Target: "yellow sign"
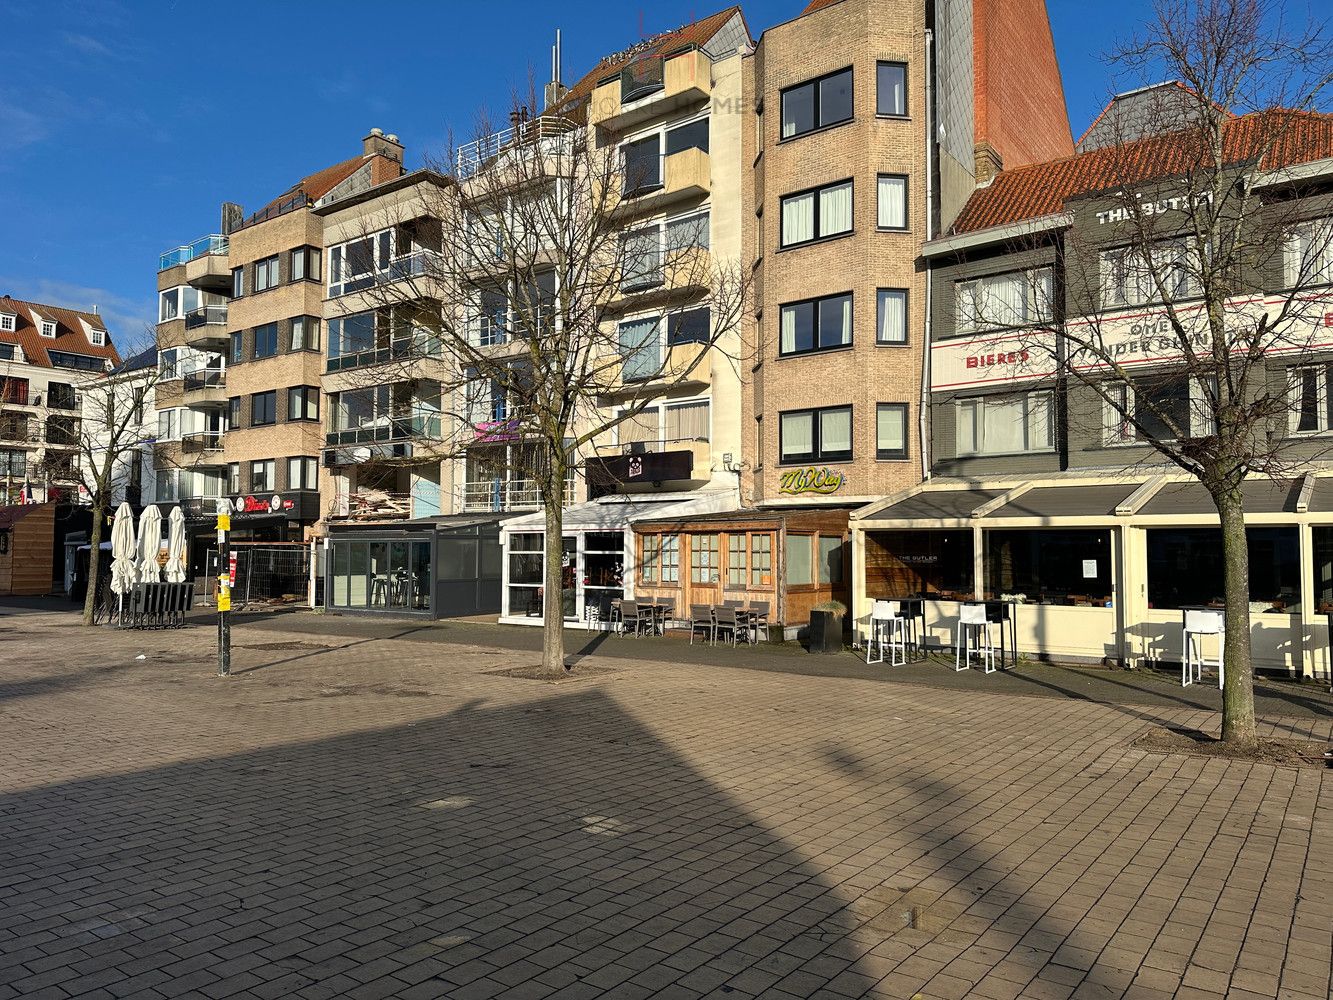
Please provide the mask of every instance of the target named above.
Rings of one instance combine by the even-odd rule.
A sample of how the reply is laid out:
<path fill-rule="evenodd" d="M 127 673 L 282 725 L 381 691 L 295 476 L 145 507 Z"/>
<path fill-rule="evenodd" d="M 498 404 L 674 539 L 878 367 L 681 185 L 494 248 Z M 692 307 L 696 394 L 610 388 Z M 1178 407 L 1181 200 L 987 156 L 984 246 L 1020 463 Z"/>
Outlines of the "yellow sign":
<path fill-rule="evenodd" d="M 779 493 L 788 494 L 805 494 L 809 493 L 826 495 L 837 492 L 845 483 L 844 474 L 825 467 L 811 467 L 789 471 L 782 474 L 779 481 Z"/>
<path fill-rule="evenodd" d="M 231 610 L 231 598 L 229 589 L 223 589 L 218 592 L 217 599 L 217 609 L 219 612 Z"/>
<path fill-rule="evenodd" d="M 217 520 L 216 529 L 222 531 L 231 531 L 231 518 L 230 514 L 225 514 L 219 513 L 217 516 Z"/>

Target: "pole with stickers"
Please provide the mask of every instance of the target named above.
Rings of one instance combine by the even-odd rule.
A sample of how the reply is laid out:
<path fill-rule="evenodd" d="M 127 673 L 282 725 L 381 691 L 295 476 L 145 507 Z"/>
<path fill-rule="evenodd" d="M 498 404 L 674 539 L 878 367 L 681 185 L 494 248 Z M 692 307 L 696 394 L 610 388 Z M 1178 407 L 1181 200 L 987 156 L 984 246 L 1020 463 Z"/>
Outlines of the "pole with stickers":
<path fill-rule="evenodd" d="M 227 677 L 230 673 L 231 647 L 231 593 L 234 582 L 234 570 L 230 553 L 229 535 L 230 529 L 230 508 L 225 500 L 219 503 L 217 514 L 218 576 L 217 601 L 218 617 L 218 676 Z"/>

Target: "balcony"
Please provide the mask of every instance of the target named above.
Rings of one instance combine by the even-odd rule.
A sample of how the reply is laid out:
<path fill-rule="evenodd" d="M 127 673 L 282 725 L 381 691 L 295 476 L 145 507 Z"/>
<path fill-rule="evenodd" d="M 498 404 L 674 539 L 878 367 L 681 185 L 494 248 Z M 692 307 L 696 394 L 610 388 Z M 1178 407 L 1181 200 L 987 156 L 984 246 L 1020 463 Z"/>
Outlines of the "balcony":
<path fill-rule="evenodd" d="M 223 432 L 195 432 L 183 434 L 180 441 L 182 451 L 188 453 L 203 453 L 220 451 L 223 447 Z"/>
<path fill-rule="evenodd" d="M 461 505 L 464 513 L 489 512 L 499 512 L 538 509 L 541 505 L 540 491 L 534 481 L 521 479 L 508 480 L 498 478 L 493 480 L 471 481 L 465 483 L 462 490 Z M 562 503 L 566 506 L 573 504 L 575 496 L 575 482 L 569 479 L 565 484 Z"/>
<path fill-rule="evenodd" d="M 708 248 L 692 246 L 666 253 L 659 250 L 654 254 L 645 253 L 637 255 L 633 268 L 623 268 L 619 284 L 619 293 L 608 305 L 614 309 L 638 308 L 670 299 L 707 291 L 712 285 L 714 274 L 712 258 Z"/>
<path fill-rule="evenodd" d="M 632 354 L 627 356 L 622 366 L 622 384 L 599 393 L 600 398 L 608 402 L 633 396 L 641 396 L 646 389 L 658 384 L 668 385 L 672 388 L 699 390 L 711 386 L 713 353 L 709 344 L 685 343 L 669 347 L 659 367 L 651 353 L 647 362 Z"/>
<path fill-rule="evenodd" d="M 625 214 L 657 211 L 677 201 L 708 196 L 711 190 L 711 163 L 709 153 L 695 146 L 667 155 L 660 156 L 655 171 L 644 177 L 635 178 L 632 183 L 627 174 L 622 179 L 622 201 L 617 207 L 619 212 Z"/>
<path fill-rule="evenodd" d="M 440 337 L 429 331 L 420 330 L 415 338 L 404 338 L 392 341 L 389 345 L 341 354 L 336 357 L 328 357 L 324 373 L 329 374 L 345 370 L 384 364 L 393 361 L 409 361 L 440 357 L 442 353 Z"/>
<path fill-rule="evenodd" d="M 226 377 L 224 370 L 208 369 L 187 374 L 182 378 L 182 401 L 184 405 L 194 408 L 213 408 L 227 405 Z"/>
<path fill-rule="evenodd" d="M 600 83 L 594 90 L 588 112 L 589 124 L 614 132 L 622 132 L 636 125 L 710 98 L 712 90 L 711 61 L 701 49 L 690 48 L 666 56 L 650 55 L 633 61 L 616 75 Z"/>
<path fill-rule="evenodd" d="M 226 327 L 228 316 L 228 307 L 224 305 L 210 305 L 185 313 L 183 343 L 190 347 L 215 353 L 225 353 L 228 345 L 228 335 Z"/>
<path fill-rule="evenodd" d="M 428 440 L 439 440 L 441 433 L 441 416 L 437 413 L 428 415 L 381 417 L 372 422 L 358 427 L 331 431 L 326 434 L 326 444 L 332 447 L 354 445 L 377 444 L 415 439 Z"/>
<path fill-rule="evenodd" d="M 228 258 L 229 248 L 229 238 L 221 235 L 210 235 L 161 255 L 159 271 L 183 265 L 185 269 L 184 279 L 186 284 L 205 291 L 224 293 L 230 290 L 232 281 Z"/>
<path fill-rule="evenodd" d="M 665 442 L 640 442 L 626 446 L 623 454 L 587 459 L 586 468 L 590 490 L 597 495 L 619 492 L 622 487 L 669 482 L 685 482 L 695 479 L 696 462 L 700 449 L 707 457 L 709 448 L 708 441 Z M 706 458 L 702 465 L 706 470 L 711 464 Z"/>
<path fill-rule="evenodd" d="M 186 330 L 193 330 L 209 326 L 226 326 L 228 317 L 228 308 L 226 304 L 220 305 L 209 305 L 187 312 L 184 325 Z"/>
<path fill-rule="evenodd" d="M 455 157 L 456 176 L 463 183 L 487 171 L 503 175 L 507 170 L 516 182 L 547 176 L 558 176 L 562 171 L 567 173 L 577 143 L 581 138 L 578 126 L 567 119 L 556 116 L 540 116 L 459 147 Z"/>
<path fill-rule="evenodd" d="M 229 240 L 227 236 L 214 234 L 202 237 L 190 244 L 178 247 L 164 253 L 160 257 L 159 271 L 188 263 L 194 260 L 213 255 L 226 255 L 229 251 Z"/>
<path fill-rule="evenodd" d="M 404 280 L 427 278 L 440 272 L 439 251 L 423 249 L 390 260 L 388 266 L 349 275 L 345 280 L 329 285 L 329 298 L 336 298 L 382 285 Z"/>
<path fill-rule="evenodd" d="M 534 331 L 542 335 L 553 331 L 555 316 L 554 307 L 540 306 L 527 311 L 519 310 L 511 314 L 475 316 L 468 321 L 466 329 L 467 343 L 474 348 L 484 348 L 528 341 Z"/>

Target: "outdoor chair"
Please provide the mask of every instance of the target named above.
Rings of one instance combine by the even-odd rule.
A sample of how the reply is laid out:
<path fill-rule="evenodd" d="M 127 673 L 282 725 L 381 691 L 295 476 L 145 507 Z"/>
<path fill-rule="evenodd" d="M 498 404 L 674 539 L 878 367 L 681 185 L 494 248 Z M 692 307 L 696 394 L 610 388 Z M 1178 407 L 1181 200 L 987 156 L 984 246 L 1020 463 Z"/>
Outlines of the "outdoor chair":
<path fill-rule="evenodd" d="M 636 637 L 640 635 L 645 627 L 652 628 L 651 612 L 641 612 L 636 601 L 621 601 L 621 619 L 619 632 L 623 636 L 628 630 Z"/>
<path fill-rule="evenodd" d="M 1218 650 L 1215 664 L 1218 669 L 1218 685 L 1220 690 L 1223 686 L 1224 674 L 1224 643 L 1225 639 L 1224 618 L 1221 612 L 1198 610 L 1186 610 L 1184 617 L 1182 667 L 1182 686 L 1188 686 L 1197 681 L 1201 681 L 1203 666 L 1214 666 L 1214 661 L 1206 660 L 1203 654 L 1203 636 L 1216 636 Z"/>
<path fill-rule="evenodd" d="M 742 627 L 738 617 L 738 608 L 723 605 L 713 609 L 714 629 L 714 641 L 722 634 L 729 633 L 733 647 L 736 645 Z"/>
<path fill-rule="evenodd" d="M 676 602 L 675 598 L 671 596 L 657 598 L 657 602 L 661 610 L 661 628 L 664 635 L 666 630 L 675 624 L 675 612 Z"/>
<path fill-rule="evenodd" d="M 906 663 L 908 621 L 901 611 L 901 605 L 895 601 L 875 600 L 872 605 L 870 620 L 870 634 L 867 644 L 866 663 L 885 663 L 885 650 L 887 645 L 890 665 L 902 665 Z"/>
<path fill-rule="evenodd" d="M 770 602 L 764 601 L 751 601 L 749 614 L 751 628 L 753 629 L 756 643 L 760 632 L 763 628 L 766 639 L 769 624 Z"/>
<path fill-rule="evenodd" d="M 710 642 L 715 640 L 715 630 L 712 609 L 707 605 L 692 605 L 690 607 L 690 624 L 691 630 L 690 641 L 692 645 L 696 632 L 702 629 Z"/>
<path fill-rule="evenodd" d="M 955 672 L 969 669 L 974 650 L 987 674 L 995 672 L 995 648 L 992 638 L 991 625 L 985 604 L 962 604 L 959 609 L 959 619 L 956 627 L 955 644 Z"/>

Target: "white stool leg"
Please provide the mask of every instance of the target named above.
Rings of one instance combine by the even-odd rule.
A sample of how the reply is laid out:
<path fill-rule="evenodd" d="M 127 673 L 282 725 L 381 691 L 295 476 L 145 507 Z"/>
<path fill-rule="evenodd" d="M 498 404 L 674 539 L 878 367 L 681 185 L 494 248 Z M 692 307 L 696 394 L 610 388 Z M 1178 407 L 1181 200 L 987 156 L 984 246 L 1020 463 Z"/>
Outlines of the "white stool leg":
<path fill-rule="evenodd" d="M 1186 630 L 1183 634 L 1182 663 L 1182 687 L 1186 687 L 1191 685 L 1193 681 L 1193 674 L 1191 653 L 1192 651 L 1192 634 Z"/>
<path fill-rule="evenodd" d="M 963 649 L 962 648 L 964 627 L 961 621 L 956 624 L 955 633 L 955 671 L 959 672 L 967 667 L 959 665 Z"/>
<path fill-rule="evenodd" d="M 995 648 L 992 639 L 991 626 L 988 622 L 984 627 L 985 646 L 984 651 L 983 668 L 984 674 L 989 674 L 995 672 Z"/>
<path fill-rule="evenodd" d="M 893 618 L 887 624 L 889 632 L 889 658 L 891 665 L 902 665 L 906 663 L 905 650 L 905 644 L 904 621 L 899 618 Z"/>

